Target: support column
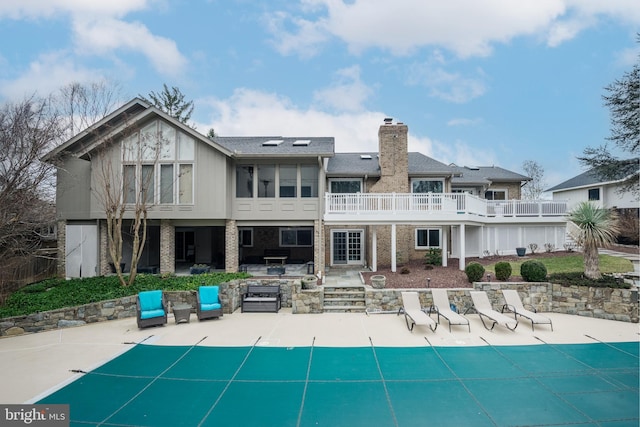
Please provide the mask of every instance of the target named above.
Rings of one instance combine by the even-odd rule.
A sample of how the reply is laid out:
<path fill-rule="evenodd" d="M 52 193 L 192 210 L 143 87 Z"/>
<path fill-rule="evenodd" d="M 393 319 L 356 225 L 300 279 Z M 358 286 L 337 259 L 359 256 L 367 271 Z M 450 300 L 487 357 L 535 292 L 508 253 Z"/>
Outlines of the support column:
<path fill-rule="evenodd" d="M 395 223 L 391 225 L 391 270 L 392 272 L 396 272 L 397 268 L 396 264 L 397 248 L 397 244 L 396 240 L 397 234 L 396 225 Z"/>
<path fill-rule="evenodd" d="M 325 260 L 324 253 L 324 225 L 322 220 L 314 220 L 314 264 L 315 272 L 318 277 L 322 282 L 324 280 Z"/>
<path fill-rule="evenodd" d="M 448 263 L 448 227 L 443 227 L 442 230 L 442 244 L 441 263 L 443 267 L 447 267 Z"/>
<path fill-rule="evenodd" d="M 66 224 L 67 224 L 66 220 L 58 220 L 57 223 L 57 275 L 60 277 L 66 277 Z"/>
<path fill-rule="evenodd" d="M 377 227 L 373 226 L 372 229 L 372 255 L 371 253 L 372 259 L 371 266 L 371 271 L 376 272 L 377 270 Z"/>
<path fill-rule="evenodd" d="M 98 274 L 102 276 L 107 275 L 111 273 L 111 269 L 110 264 L 113 262 L 109 253 L 108 235 L 107 224 L 106 220 L 98 220 L 98 237 L 99 243 L 98 266 Z"/>
<path fill-rule="evenodd" d="M 238 230 L 236 220 L 226 220 L 225 229 L 225 271 L 229 273 L 237 272 L 239 265 L 239 252 Z"/>
<path fill-rule="evenodd" d="M 169 220 L 161 220 L 160 227 L 160 272 L 172 274 L 175 273 L 175 228 Z"/>
<path fill-rule="evenodd" d="M 460 241 L 460 248 L 459 269 L 463 271 L 464 271 L 466 266 L 465 263 L 465 256 L 466 251 L 465 244 L 466 239 L 465 236 L 465 224 L 460 224 L 460 237 L 459 235 Z"/>

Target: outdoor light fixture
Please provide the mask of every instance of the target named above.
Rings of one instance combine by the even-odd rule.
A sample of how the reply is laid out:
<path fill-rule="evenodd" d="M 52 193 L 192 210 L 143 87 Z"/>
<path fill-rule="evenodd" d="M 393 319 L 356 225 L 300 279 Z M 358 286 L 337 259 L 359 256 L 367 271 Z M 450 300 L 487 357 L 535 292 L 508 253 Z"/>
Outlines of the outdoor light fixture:
<path fill-rule="evenodd" d="M 428 278 L 427 279 L 427 286 L 429 289 L 430 285 L 430 280 L 432 279 Z"/>
<path fill-rule="evenodd" d="M 491 274 L 489 273 L 487 273 L 487 278 L 488 282 L 491 282 Z"/>

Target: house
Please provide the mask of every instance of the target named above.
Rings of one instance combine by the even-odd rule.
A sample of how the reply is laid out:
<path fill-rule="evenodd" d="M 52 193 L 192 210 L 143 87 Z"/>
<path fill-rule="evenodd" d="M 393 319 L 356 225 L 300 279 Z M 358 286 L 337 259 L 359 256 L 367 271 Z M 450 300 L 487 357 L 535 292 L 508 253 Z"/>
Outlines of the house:
<path fill-rule="evenodd" d="M 588 201 L 592 202 L 603 208 L 632 209 L 638 210 L 639 204 L 638 198 L 631 192 L 620 192 L 623 179 L 611 181 L 603 181 L 592 169 L 585 172 L 546 190 L 551 193 L 553 200 L 566 200 L 568 204 L 568 209 L 571 209 L 581 202 Z"/>
<path fill-rule="evenodd" d="M 515 253 L 515 248 L 532 243 L 562 246 L 565 236 L 566 203 L 559 201 L 520 201 L 519 188 L 529 178 L 495 167 L 475 169 L 446 165 L 420 153 L 408 152 L 408 126 L 386 118 L 378 131 L 379 151 L 370 153 L 338 153 L 332 137 L 295 137 L 269 136 L 208 138 L 143 101 L 136 98 L 50 152 L 45 159 L 57 164 L 57 204 L 59 272 L 71 278 L 110 273 L 105 215 L 108 190 L 116 190 L 117 200 L 125 202 L 127 221 L 133 218 L 132 202 L 137 194 L 143 194 L 148 220 L 147 239 L 139 267 L 168 274 L 187 264 L 207 264 L 233 273 L 243 265 L 275 260 L 285 263 L 312 263 L 319 275 L 328 267 L 347 265 L 377 269 L 379 264 L 396 268 L 397 262 L 423 258 L 429 248 L 441 248 L 443 265 L 451 257 L 460 259 L 459 268 L 464 269 L 465 258 L 496 253 Z M 123 261 L 127 254 L 128 224 L 124 224 L 125 248 Z"/>

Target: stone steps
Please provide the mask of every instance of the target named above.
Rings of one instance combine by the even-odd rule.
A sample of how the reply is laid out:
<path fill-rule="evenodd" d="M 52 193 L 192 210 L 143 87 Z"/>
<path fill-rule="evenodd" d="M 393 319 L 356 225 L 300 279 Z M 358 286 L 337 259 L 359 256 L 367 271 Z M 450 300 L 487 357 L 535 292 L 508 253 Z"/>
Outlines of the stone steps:
<path fill-rule="evenodd" d="M 343 285 L 324 286 L 324 303 L 323 308 L 324 312 L 355 312 L 364 313 L 366 309 L 365 290 L 364 286 L 360 285 Z"/>

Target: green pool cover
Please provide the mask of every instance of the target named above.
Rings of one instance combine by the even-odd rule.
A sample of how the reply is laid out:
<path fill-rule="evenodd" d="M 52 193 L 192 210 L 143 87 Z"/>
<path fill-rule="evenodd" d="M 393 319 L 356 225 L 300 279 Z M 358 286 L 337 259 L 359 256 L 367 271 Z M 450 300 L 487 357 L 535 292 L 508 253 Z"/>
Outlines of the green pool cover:
<path fill-rule="evenodd" d="M 456 426 L 565 426 L 636 427 L 640 425 L 639 404 L 639 342 L 563 345 L 452 347 L 313 347 L 278 348 L 257 346 L 249 347 L 162 346 L 140 344 L 36 403 L 69 403 L 72 426 L 347 426 Z"/>

